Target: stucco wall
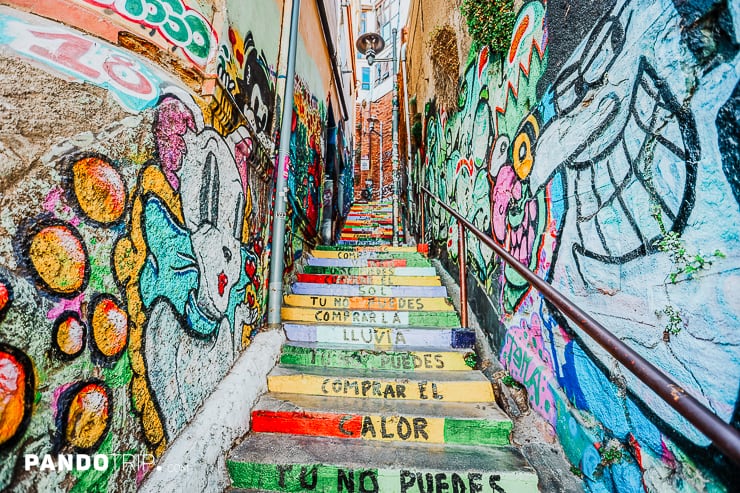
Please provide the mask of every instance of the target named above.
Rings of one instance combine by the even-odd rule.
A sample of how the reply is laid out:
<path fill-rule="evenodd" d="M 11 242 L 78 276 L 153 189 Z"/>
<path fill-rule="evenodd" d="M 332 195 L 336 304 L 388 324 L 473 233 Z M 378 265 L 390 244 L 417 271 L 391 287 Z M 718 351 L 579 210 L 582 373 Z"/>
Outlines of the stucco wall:
<path fill-rule="evenodd" d="M 726 421 L 737 424 L 740 369 L 738 318 L 740 194 L 738 184 L 738 29 L 740 18 L 737 2 L 620 0 L 610 3 L 534 1 L 521 5 L 508 53 L 472 52 L 460 78 L 460 108 L 442 113 L 436 109 L 432 87 L 412 78 L 409 86 L 424 109 L 424 147 L 417 156 L 416 172 L 429 188 L 601 322 L 627 344 L 669 374 Z M 470 283 L 477 297 L 472 301 L 488 319 L 490 341 L 510 374 L 528 389 L 531 406 L 548 419 L 573 464 L 583 473 L 590 491 L 717 491 L 729 486 L 732 469 L 698 432 L 532 289 L 475 240 L 469 241 Z M 453 263 L 457 259 L 457 227 L 432 203 L 428 223 L 432 240 Z M 411 73 L 433 78 L 429 65 L 414 47 Z M 430 30 L 417 34 L 415 44 L 426 40 Z"/>
<path fill-rule="evenodd" d="M 60 0 L 41 2 L 14 1 L 0 12 L 0 157 L 0 485 L 3 491 L 133 491 L 190 422 L 245 348 L 256 339 L 264 317 L 274 161 L 280 106 L 277 85 L 282 8 L 282 2 L 167 2 L 170 24 L 155 16 L 160 1 L 148 0 L 149 13 L 121 12 L 124 3 Z M 287 272 L 317 228 L 325 148 L 326 90 L 314 74 L 296 73 L 295 115 L 291 137 L 290 226 Z M 57 471 L 42 463 L 25 468 L 27 455 L 88 454 L 109 458 L 105 470 Z M 208 33 L 182 40 L 167 30 L 181 21 L 192 30 L 202 26 Z M 313 70 L 329 74 L 328 60 L 312 60 Z M 197 58 L 201 44 L 209 44 L 203 60 Z"/>

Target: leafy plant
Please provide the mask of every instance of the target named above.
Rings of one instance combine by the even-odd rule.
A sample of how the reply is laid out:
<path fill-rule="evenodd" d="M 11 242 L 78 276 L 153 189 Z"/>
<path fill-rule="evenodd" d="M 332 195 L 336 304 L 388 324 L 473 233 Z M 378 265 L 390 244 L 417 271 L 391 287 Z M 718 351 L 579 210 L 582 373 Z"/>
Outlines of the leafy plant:
<path fill-rule="evenodd" d="M 504 375 L 506 376 L 502 377 L 501 382 L 505 385 L 509 387 L 516 388 L 516 389 L 523 388 L 523 386 L 518 382 L 510 375 Z"/>
<path fill-rule="evenodd" d="M 623 456 L 623 452 L 621 448 L 617 446 L 612 446 L 608 447 L 604 447 L 599 451 L 601 456 L 601 463 L 605 466 L 613 464 L 621 460 Z"/>
<path fill-rule="evenodd" d="M 670 342 L 670 336 L 679 334 L 682 329 L 686 324 L 681 315 L 678 309 L 671 305 L 666 305 L 663 309 L 655 312 L 657 317 L 660 317 L 664 315 L 668 317 L 668 320 L 663 330 L 663 338 L 664 342 Z"/>
<path fill-rule="evenodd" d="M 673 285 L 682 277 L 685 279 L 693 279 L 694 274 L 702 270 L 707 269 L 712 265 L 712 260 L 699 252 L 695 253 L 690 253 L 686 248 L 685 243 L 678 233 L 674 231 L 667 231 L 662 216 L 662 212 L 660 206 L 654 205 L 651 209 L 651 214 L 658 224 L 663 237 L 654 243 L 659 251 L 668 253 L 674 266 L 674 270 L 668 274 L 668 278 Z M 715 250 L 711 255 L 715 258 L 724 258 L 725 254 L 719 250 Z"/>
<path fill-rule="evenodd" d="M 465 17 L 470 35 L 474 42 L 474 47 L 476 51 L 484 46 L 489 46 L 494 53 L 503 53 L 509 49 L 510 41 L 516 18 L 513 0 L 464 0 L 460 8 L 461 13 Z"/>
<path fill-rule="evenodd" d="M 576 466 L 571 466 L 570 468 L 570 472 L 576 476 L 580 478 L 583 478 L 583 473 L 581 470 L 581 469 Z"/>

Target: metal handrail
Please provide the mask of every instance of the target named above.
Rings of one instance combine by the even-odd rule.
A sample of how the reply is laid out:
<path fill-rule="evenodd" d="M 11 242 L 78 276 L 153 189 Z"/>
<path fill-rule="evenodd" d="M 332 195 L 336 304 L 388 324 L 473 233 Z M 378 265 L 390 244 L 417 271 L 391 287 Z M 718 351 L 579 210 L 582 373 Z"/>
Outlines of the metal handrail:
<path fill-rule="evenodd" d="M 421 186 L 422 195 L 426 194 L 434 200 L 457 220 L 461 238 L 465 236 L 463 227 L 467 229 L 515 270 L 566 316 L 576 323 L 579 327 L 689 422 L 710 439 L 715 446 L 736 464 L 740 466 L 740 432 L 725 422 L 668 376 L 619 339 L 611 332 L 544 280 L 531 271 L 491 238 L 446 204 L 425 187 Z M 423 210 L 425 201 L 421 201 L 422 214 L 421 221 L 421 242 L 424 242 L 425 235 Z M 461 295 L 461 312 L 467 312 L 467 299 L 463 300 Z M 465 283 L 465 278 L 461 275 L 461 288 Z M 464 241 L 459 239 L 460 245 L 464 249 Z M 465 261 L 465 254 L 458 256 Z M 466 271 L 460 267 L 461 274 Z"/>

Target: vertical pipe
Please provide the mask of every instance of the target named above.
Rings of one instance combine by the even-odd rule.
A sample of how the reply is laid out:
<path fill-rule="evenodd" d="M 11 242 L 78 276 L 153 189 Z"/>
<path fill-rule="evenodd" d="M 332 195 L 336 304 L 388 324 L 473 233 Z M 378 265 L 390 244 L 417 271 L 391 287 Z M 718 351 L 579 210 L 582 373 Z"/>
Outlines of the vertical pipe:
<path fill-rule="evenodd" d="M 268 327 L 274 328 L 280 325 L 283 290 L 285 226 L 287 198 L 287 181 L 289 170 L 289 154 L 292 120 L 296 54 L 300 0 L 293 0 L 292 5 L 288 57 L 284 97 L 283 102 L 279 151 L 276 169 L 275 206 L 273 218 L 270 276 L 268 288 Z"/>
<path fill-rule="evenodd" d="M 467 312 L 468 311 L 467 300 L 466 269 L 466 242 L 464 225 L 459 221 L 457 221 L 458 227 L 458 255 L 459 265 L 460 287 L 460 313 L 461 325 L 464 329 L 468 327 Z"/>
<path fill-rule="evenodd" d="M 399 154 L 398 147 L 399 99 L 398 71 L 397 62 L 397 53 L 396 46 L 397 28 L 392 28 L 393 50 L 392 60 L 394 81 L 393 82 L 392 131 L 392 165 L 393 187 L 392 208 L 393 212 L 392 243 L 396 247 L 398 244 L 398 220 L 399 216 L 398 205 L 398 194 L 399 190 L 398 177 Z"/>
<path fill-rule="evenodd" d="M 379 139 L 379 165 L 380 169 L 379 184 L 379 191 L 378 200 L 381 201 L 383 200 L 384 171 L 384 165 L 383 156 L 384 152 L 383 135 L 383 123 L 381 120 L 379 123 L 380 128 Z"/>
<path fill-rule="evenodd" d="M 404 115 L 406 134 L 406 166 L 407 170 L 406 211 L 407 219 L 404 231 L 405 242 L 409 243 L 410 234 L 413 224 L 413 220 L 411 211 L 413 210 L 413 203 L 411 179 L 412 175 L 411 145 L 410 126 L 410 115 L 408 91 L 408 83 L 406 61 L 406 54 L 408 42 L 408 33 L 406 34 L 407 41 L 401 46 L 401 64 L 404 98 L 405 115 Z"/>

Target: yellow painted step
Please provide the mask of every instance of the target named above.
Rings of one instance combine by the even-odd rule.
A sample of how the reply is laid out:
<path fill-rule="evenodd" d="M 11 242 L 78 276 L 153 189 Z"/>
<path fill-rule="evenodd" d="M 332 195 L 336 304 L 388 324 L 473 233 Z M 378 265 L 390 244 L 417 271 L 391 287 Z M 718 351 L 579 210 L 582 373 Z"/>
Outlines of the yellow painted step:
<path fill-rule="evenodd" d="M 319 374 L 305 373 L 298 369 L 276 367 L 268 376 L 268 391 L 334 397 L 344 397 L 366 399 L 401 400 L 440 402 L 494 402 L 493 386 L 480 371 L 459 372 L 433 372 L 417 373 L 341 371 L 324 370 Z"/>

